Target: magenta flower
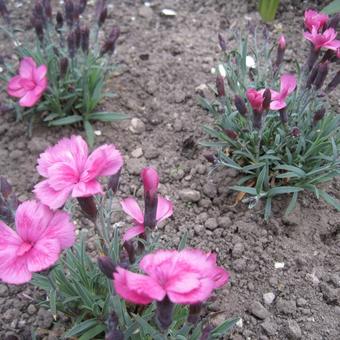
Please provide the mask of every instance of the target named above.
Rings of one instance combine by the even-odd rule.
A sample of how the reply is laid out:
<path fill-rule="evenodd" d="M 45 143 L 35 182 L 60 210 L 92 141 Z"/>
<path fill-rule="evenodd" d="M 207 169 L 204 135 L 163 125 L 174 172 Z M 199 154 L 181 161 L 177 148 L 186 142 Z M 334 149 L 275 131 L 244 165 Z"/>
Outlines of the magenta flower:
<path fill-rule="evenodd" d="M 32 273 L 41 271 L 50 267 L 56 263 L 60 255 L 61 251 L 73 245 L 75 240 L 74 226 L 66 212 L 60 211 L 53 212 L 46 206 L 36 201 L 26 201 L 18 207 L 15 218 L 16 232 L 1 221 L 0 222 L 0 279 L 7 283 L 14 284 L 22 284 L 31 280 Z"/>
<path fill-rule="evenodd" d="M 271 98 L 270 109 L 273 110 L 279 110 L 287 106 L 285 99 L 295 90 L 296 86 L 296 79 L 294 75 L 290 74 L 285 74 L 281 76 L 280 83 L 281 81 L 280 87 L 280 91 L 278 92 L 271 90 Z"/>
<path fill-rule="evenodd" d="M 7 90 L 9 95 L 15 97 L 20 98 L 19 105 L 23 107 L 31 107 L 35 105 L 40 99 L 47 87 L 48 80 L 46 76 L 47 72 L 47 68 L 46 65 L 40 65 L 38 68 L 35 62 L 31 57 L 25 57 L 21 60 L 19 70 L 19 74 L 10 79 L 9 81 Z"/>
<path fill-rule="evenodd" d="M 214 289 L 219 288 L 228 282 L 228 273 L 222 268 L 217 266 L 216 261 L 216 255 L 193 249 L 186 249 L 181 251 L 173 250 L 159 250 L 153 253 L 144 256 L 139 266 L 147 275 L 133 273 L 120 267 L 119 266 L 114 274 L 114 284 L 116 292 L 127 301 L 138 304 L 147 304 L 152 302 L 153 300 L 160 301 L 167 297 L 172 303 L 181 304 L 196 304 L 208 300 Z"/>
<path fill-rule="evenodd" d="M 329 18 L 326 14 L 320 13 L 314 10 L 306 10 L 304 14 L 304 19 L 305 27 L 311 32 L 314 26 L 318 32 L 322 29 L 323 29 Z"/>
<path fill-rule="evenodd" d="M 336 50 L 340 47 L 340 40 L 336 39 L 337 34 L 335 30 L 332 28 L 330 28 L 326 30 L 322 33 L 318 33 L 317 28 L 313 26 L 311 33 L 309 32 L 304 32 L 304 36 L 307 40 L 311 41 L 314 46 L 315 51 L 318 51 L 323 47 L 327 49 Z"/>
<path fill-rule="evenodd" d="M 37 169 L 40 175 L 47 178 L 36 185 L 34 191 L 38 199 L 52 209 L 57 209 L 63 206 L 70 196 L 75 198 L 86 197 L 103 193 L 102 186 L 98 181 L 98 177 L 105 176 L 110 176 L 118 172 L 123 164 L 123 159 L 120 153 L 113 144 L 101 146 L 88 155 L 88 146 L 81 136 L 73 136 L 70 138 L 64 138 L 58 142 L 55 146 L 49 148 L 39 156 Z"/>
<path fill-rule="evenodd" d="M 253 88 L 249 88 L 246 92 L 246 96 L 249 102 L 253 109 L 254 110 L 258 112 L 262 112 L 263 110 L 263 102 L 264 100 L 263 95 L 263 91 L 257 91 L 257 90 Z"/>
<path fill-rule="evenodd" d="M 284 35 L 282 34 L 279 39 L 278 42 L 279 47 L 283 50 L 286 48 L 286 40 Z"/>
<path fill-rule="evenodd" d="M 128 241 L 133 238 L 145 232 L 144 215 L 140 207 L 137 202 L 134 198 L 130 197 L 121 201 L 121 206 L 125 213 L 132 217 L 135 225 L 131 228 L 127 230 L 123 237 L 123 241 Z M 173 207 L 172 202 L 158 195 L 158 200 L 156 216 L 156 224 L 163 220 L 169 217 L 173 214 Z"/>

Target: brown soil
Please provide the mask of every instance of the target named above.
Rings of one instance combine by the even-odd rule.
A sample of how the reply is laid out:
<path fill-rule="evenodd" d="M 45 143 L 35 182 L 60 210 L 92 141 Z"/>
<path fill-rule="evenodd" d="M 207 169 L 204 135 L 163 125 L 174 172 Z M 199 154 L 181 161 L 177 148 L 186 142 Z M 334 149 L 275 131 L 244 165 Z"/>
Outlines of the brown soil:
<path fill-rule="evenodd" d="M 152 7 L 147 9 L 140 1 L 124 0 L 114 5 L 110 22 L 120 24 L 122 31 L 117 50 L 117 59 L 121 67 L 109 81 L 109 88 L 118 93 L 118 97 L 105 103 L 106 110 L 124 112 L 143 121 L 146 129 L 138 135 L 129 131 L 130 121 L 117 124 L 97 124 L 96 129 L 103 133 L 97 138 L 96 144 L 115 143 L 124 154 L 126 161 L 119 196 L 124 197 L 140 191 L 139 170 L 147 164 L 157 168 L 161 177 L 161 193 L 171 198 L 175 206 L 174 218 L 160 228 L 165 242 L 176 245 L 184 232 L 188 231 L 190 245 L 217 252 L 221 264 L 231 271 L 230 284 L 223 288 L 208 307 L 215 322 L 233 316 L 241 316 L 243 324 L 236 327 L 229 339 L 281 339 L 336 340 L 340 338 L 340 215 L 332 208 L 308 195 L 302 197 L 295 212 L 286 219 L 281 216 L 287 202 L 283 199 L 274 202 L 274 215 L 267 224 L 261 219 L 260 207 L 250 210 L 244 205 L 233 206 L 234 194 L 228 188 L 237 174 L 229 170 L 211 171 L 197 142 L 205 136 L 200 127 L 213 121 L 197 104 L 196 86 L 213 81 L 210 70 L 218 60 L 217 32 L 223 32 L 229 46 L 234 45 L 233 31 L 246 29 L 248 23 L 261 24 L 253 1 L 192 1 L 151 1 Z M 32 188 L 39 178 L 34 167 L 38 154 L 64 136 L 79 132 L 68 127 L 58 129 L 36 128 L 32 139 L 28 141 L 25 125 L 15 122 L 9 114 L 1 114 L 0 119 L 0 174 L 11 180 L 22 200 L 31 197 Z M 40 292 L 28 285 L 17 287 L 0 284 L 0 339 L 14 333 L 28 340 L 33 326 L 44 339 L 61 339 L 65 324 L 63 317 L 54 323 L 50 314 L 36 304 Z M 288 44 L 286 61 L 292 61 L 296 55 L 302 57 L 307 49 L 301 34 L 303 10 L 308 7 L 320 7 L 321 1 L 291 1 L 283 3 L 276 21 L 268 27 L 276 38 L 279 31 L 286 33 Z M 183 202 L 183 189 L 199 191 L 198 202 Z M 340 196 L 339 181 L 335 180 L 326 187 L 329 193 Z M 159 14 L 163 8 L 175 9 L 177 17 L 167 18 Z M 30 4 L 27 0 L 23 7 L 15 10 L 24 21 Z M 275 297 L 271 304 L 265 303 L 263 295 L 271 292 Z M 284 262 L 284 269 L 274 269 L 275 262 Z M 134 158 L 136 148 L 142 148 L 142 156 Z"/>

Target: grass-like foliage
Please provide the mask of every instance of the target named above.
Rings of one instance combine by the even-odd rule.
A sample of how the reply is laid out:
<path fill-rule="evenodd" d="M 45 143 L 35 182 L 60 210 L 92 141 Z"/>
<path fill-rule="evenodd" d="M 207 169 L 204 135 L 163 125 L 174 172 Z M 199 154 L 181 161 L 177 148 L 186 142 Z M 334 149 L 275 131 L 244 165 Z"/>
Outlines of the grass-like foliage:
<path fill-rule="evenodd" d="M 216 87 L 211 86 L 216 99 L 209 99 L 207 95 L 200 97 L 200 105 L 215 117 L 215 126 L 203 127 L 212 139 L 201 143 L 213 149 L 218 158 L 214 161 L 216 166 L 224 166 L 238 170 L 240 175 L 239 183 L 231 188 L 247 194 L 251 197 L 244 200 L 253 206 L 261 199 L 265 200 L 264 216 L 267 220 L 270 215 L 273 196 L 292 194 L 291 200 L 286 213 L 291 212 L 296 205 L 299 193 L 305 190 L 312 192 L 318 198 L 322 198 L 340 211 L 340 203 L 319 186 L 340 174 L 339 148 L 340 144 L 339 124 L 340 117 L 333 112 L 328 101 L 328 95 L 339 83 L 339 73 L 324 87 L 327 74 L 337 58 L 334 48 L 340 43 L 333 38 L 334 50 L 329 49 L 322 55 L 321 46 L 317 48 L 311 44 L 311 53 L 306 63 L 301 69 L 298 63 L 289 65 L 295 71 L 291 73 L 282 73 L 282 64 L 286 43 L 283 35 L 276 46 L 270 46 L 266 33 L 261 40 L 256 32 L 252 48 L 246 39 L 241 39 L 240 48 L 228 51 L 222 36 L 219 37 L 222 54 L 222 60 L 217 69 Z M 335 20 L 329 19 L 328 26 Z"/>
<path fill-rule="evenodd" d="M 35 0 L 30 22 L 35 32 L 25 32 L 13 26 L 11 17 L 15 14 L 14 10 L 10 15 L 3 1 L 0 1 L 0 13 L 4 20 L 4 25 L 0 27 L 14 48 L 20 62 L 30 56 L 36 65 L 46 67 L 47 71 L 45 76 L 47 84 L 43 84 L 42 88 L 36 90 L 35 97 L 30 102 L 8 100 L 7 108 L 15 110 L 18 119 L 23 117 L 29 119 L 31 129 L 35 120 L 41 119 L 50 126 L 58 126 L 70 124 L 84 125 L 88 140 L 92 145 L 94 137 L 92 122 L 97 121 L 114 121 L 126 118 L 124 114 L 113 112 L 98 112 L 98 104 L 106 97 L 113 97 L 113 93 L 105 91 L 105 80 L 115 66 L 112 62 L 116 41 L 119 36 L 119 28 L 115 26 L 110 28 L 103 43 L 99 43 L 99 31 L 103 30 L 108 11 L 106 1 L 98 0 L 91 16 L 87 9 L 87 2 L 83 0 L 75 1 L 66 0 L 63 9 L 54 13 L 49 0 Z M 10 91 L 11 84 L 10 80 L 17 76 L 17 67 L 4 57 L 2 61 L 4 70 L 1 77 L 10 96 L 19 97 L 30 89 L 27 83 L 16 83 L 11 87 L 17 92 Z M 22 85 L 24 89 L 22 94 L 17 87 Z M 36 39 L 32 40 L 32 33 Z"/>

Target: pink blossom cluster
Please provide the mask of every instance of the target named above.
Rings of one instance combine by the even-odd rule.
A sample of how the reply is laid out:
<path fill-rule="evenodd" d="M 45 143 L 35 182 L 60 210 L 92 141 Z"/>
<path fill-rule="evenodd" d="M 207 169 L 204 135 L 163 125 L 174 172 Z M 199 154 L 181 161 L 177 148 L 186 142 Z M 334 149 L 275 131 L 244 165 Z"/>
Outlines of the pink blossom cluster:
<path fill-rule="evenodd" d="M 21 204 L 16 211 L 15 220 L 16 231 L 0 221 L 0 279 L 8 283 L 21 284 L 29 281 L 34 273 L 48 268 L 55 264 L 63 250 L 73 245 L 75 241 L 75 228 L 68 213 L 57 209 L 62 207 L 69 197 L 89 197 L 95 194 L 103 194 L 103 189 L 97 178 L 104 176 L 110 176 L 116 174 L 123 165 L 123 159 L 120 153 L 113 144 L 103 145 L 95 150 L 89 155 L 87 143 L 79 135 L 63 139 L 40 155 L 38 162 L 37 171 L 47 179 L 36 185 L 34 191 L 38 200 L 28 201 Z"/>
<path fill-rule="evenodd" d="M 322 47 L 328 49 L 337 51 L 340 47 L 340 40 L 336 40 L 337 34 L 333 27 L 328 27 L 329 22 L 329 18 L 326 14 L 320 13 L 314 10 L 306 10 L 304 16 L 304 20 L 305 26 L 307 30 L 304 34 L 304 37 L 312 43 L 314 47 L 315 51 L 319 51 Z"/>

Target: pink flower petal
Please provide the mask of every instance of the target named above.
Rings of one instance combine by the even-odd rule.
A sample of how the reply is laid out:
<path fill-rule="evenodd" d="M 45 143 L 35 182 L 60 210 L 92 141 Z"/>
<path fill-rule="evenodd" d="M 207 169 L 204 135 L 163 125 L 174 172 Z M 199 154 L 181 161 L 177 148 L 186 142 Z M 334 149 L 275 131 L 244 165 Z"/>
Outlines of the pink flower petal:
<path fill-rule="evenodd" d="M 194 290 L 199 288 L 201 284 L 200 283 L 200 276 L 198 273 L 190 272 L 182 272 L 172 279 L 167 282 L 166 286 L 166 290 L 169 291 L 182 294 L 189 293 Z"/>
<path fill-rule="evenodd" d="M 21 60 L 19 69 L 19 73 L 22 78 L 31 79 L 33 79 L 33 74 L 35 67 L 36 69 L 36 64 L 34 60 L 30 57 L 26 57 Z"/>
<path fill-rule="evenodd" d="M 44 79 L 46 79 L 47 70 L 47 66 L 45 65 L 41 65 L 38 67 L 33 69 L 33 77 L 35 82 L 38 83 Z"/>
<path fill-rule="evenodd" d="M 26 242 L 34 242 L 38 240 L 45 231 L 50 221 L 53 216 L 53 212 L 46 206 L 36 201 L 25 201 L 24 203 L 20 204 L 16 212 L 15 219 L 16 229 L 19 236 Z"/>
<path fill-rule="evenodd" d="M 282 100 L 275 100 L 270 103 L 270 109 L 274 111 L 279 110 L 285 107 L 286 107 L 286 103 Z"/>
<path fill-rule="evenodd" d="M 41 202 L 49 207 L 54 210 L 62 207 L 66 202 L 69 197 L 72 190 L 72 188 L 65 188 L 64 190 L 58 191 L 54 190 L 49 184 L 48 180 L 44 180 L 36 185 L 35 186 L 33 191 Z"/>
<path fill-rule="evenodd" d="M 173 206 L 172 202 L 160 196 L 158 196 L 158 203 L 157 207 L 156 220 L 159 222 L 169 217 L 173 214 Z"/>
<path fill-rule="evenodd" d="M 149 275 L 155 278 L 156 278 L 158 274 L 157 269 L 161 267 L 164 263 L 173 263 L 176 259 L 176 257 L 178 253 L 176 250 L 158 250 L 143 257 L 139 265 L 142 270 Z"/>
<path fill-rule="evenodd" d="M 7 91 L 10 96 L 17 97 L 19 98 L 25 95 L 26 91 L 22 86 L 21 83 L 21 79 L 23 79 L 19 76 L 13 76 L 15 77 L 11 78 L 8 84 Z"/>
<path fill-rule="evenodd" d="M 146 168 L 143 169 L 141 173 L 141 176 L 145 191 L 150 193 L 150 195 L 154 195 L 157 191 L 159 183 L 159 177 L 157 172 L 155 169 L 146 167 Z"/>
<path fill-rule="evenodd" d="M 173 303 L 182 304 L 194 304 L 202 302 L 208 299 L 210 296 L 214 288 L 214 281 L 209 278 L 204 278 L 200 280 L 200 286 L 197 288 L 189 292 L 183 293 L 171 290 L 167 290 L 167 294 L 169 298 Z"/>
<path fill-rule="evenodd" d="M 145 230 L 144 225 L 138 225 L 133 227 L 132 227 L 127 230 L 124 234 L 123 239 L 124 242 L 128 241 L 139 235 L 144 233 Z"/>
<path fill-rule="evenodd" d="M 33 272 L 37 272 L 48 268 L 57 262 L 61 251 L 60 244 L 58 239 L 54 239 L 42 238 L 35 243 L 31 250 L 26 253 L 23 257 L 25 257 L 27 262 L 27 267 L 29 271 Z"/>
<path fill-rule="evenodd" d="M 70 215 L 63 211 L 55 211 L 53 218 L 49 221 L 48 226 L 44 232 L 43 237 L 49 239 L 56 239 L 59 241 L 61 249 L 65 249 L 70 247 L 74 244 L 75 240 L 75 228 L 74 224 L 70 220 Z"/>
<path fill-rule="evenodd" d="M 114 286 L 116 291 L 121 297 L 130 302 L 138 304 L 148 304 L 155 300 L 160 301 L 164 298 L 166 294 L 163 288 L 154 280 L 150 277 L 143 275 L 134 273 L 121 268 L 119 266 L 114 274 Z"/>
<path fill-rule="evenodd" d="M 32 107 L 39 101 L 40 97 L 35 94 L 33 90 L 31 91 L 26 92 L 26 94 L 20 99 L 19 104 L 20 106 L 25 107 Z"/>
<path fill-rule="evenodd" d="M 9 260 L 0 264 L 0 279 L 7 283 L 12 284 L 22 284 L 30 281 L 32 277 L 32 273 L 28 270 L 27 266 L 26 257 L 17 257 Z"/>
<path fill-rule="evenodd" d="M 92 180 L 99 176 L 108 176 L 116 174 L 120 170 L 123 165 L 123 159 L 119 151 L 112 145 L 103 145 L 92 152 L 88 158 L 85 167 L 83 174 L 82 172 L 81 180 L 86 181 Z"/>
<path fill-rule="evenodd" d="M 211 277 L 212 277 L 215 284 L 214 288 L 219 288 L 226 284 L 227 283 L 229 279 L 229 275 L 227 271 L 226 272 L 223 268 L 217 267 L 211 272 Z"/>
<path fill-rule="evenodd" d="M 91 180 L 93 181 L 85 182 L 80 182 L 75 185 L 74 186 L 72 192 L 72 197 L 88 197 L 92 196 L 96 194 L 103 194 L 103 192 L 101 184 L 96 180 Z"/>
<path fill-rule="evenodd" d="M 121 205 L 124 212 L 130 216 L 137 222 L 140 224 L 143 224 L 144 222 L 144 215 L 141 210 L 137 202 L 134 198 L 130 197 L 131 198 L 127 198 L 121 201 Z"/>
<path fill-rule="evenodd" d="M 60 162 L 56 163 L 55 163 L 48 168 L 48 172 L 49 184 L 53 189 L 57 191 L 62 190 L 66 187 L 72 187 L 76 184 L 78 183 L 79 178 L 78 174 L 77 169 L 68 164 Z"/>
<path fill-rule="evenodd" d="M 296 86 L 296 79 L 295 75 L 289 74 L 285 74 L 281 76 L 280 94 L 281 93 L 285 94 L 285 96 L 287 96 L 293 92 L 295 90 Z"/>

